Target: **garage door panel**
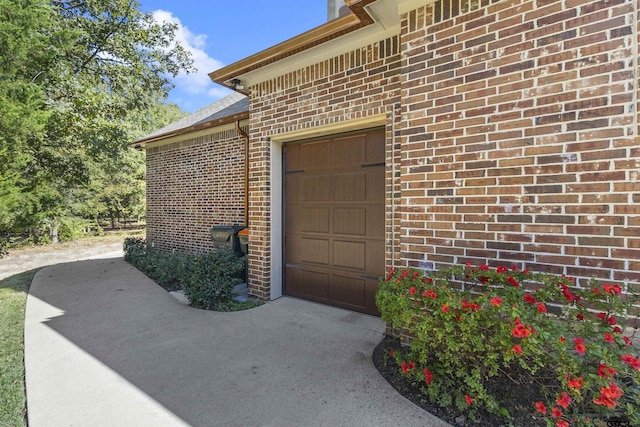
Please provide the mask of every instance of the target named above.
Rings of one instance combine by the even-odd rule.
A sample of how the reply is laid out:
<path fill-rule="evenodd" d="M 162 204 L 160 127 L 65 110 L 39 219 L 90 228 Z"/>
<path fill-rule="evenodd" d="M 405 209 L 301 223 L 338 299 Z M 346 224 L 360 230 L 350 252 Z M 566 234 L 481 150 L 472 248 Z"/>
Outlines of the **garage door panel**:
<path fill-rule="evenodd" d="M 330 144 L 331 161 L 334 166 L 339 167 L 360 166 L 365 158 L 365 135 L 358 137 L 352 137 L 333 140 Z"/>
<path fill-rule="evenodd" d="M 333 265 L 340 267 L 344 267 L 352 269 L 364 270 L 366 263 L 366 244 L 363 242 L 343 241 L 337 240 L 333 242 Z"/>
<path fill-rule="evenodd" d="M 373 132 L 367 135 L 367 142 L 365 148 L 365 157 L 364 159 L 366 164 L 374 164 L 386 161 L 385 160 L 385 135 L 383 131 Z"/>
<path fill-rule="evenodd" d="M 300 209 L 295 209 L 301 213 L 301 223 L 300 228 L 302 232 L 326 233 L 330 233 L 330 208 L 326 207 L 303 207 Z"/>
<path fill-rule="evenodd" d="M 325 168 L 330 165 L 329 158 L 329 145 L 324 141 L 321 141 L 312 143 L 301 145 L 302 155 L 301 163 L 302 165 L 302 169 L 310 171 L 320 168 Z"/>
<path fill-rule="evenodd" d="M 366 212 L 366 225 L 367 235 L 369 238 L 380 239 L 384 239 L 385 225 L 385 207 L 382 205 L 376 205 L 367 207 Z"/>
<path fill-rule="evenodd" d="M 380 181 L 384 183 L 385 179 L 385 170 L 384 165 L 379 166 L 367 168 L 366 182 L 365 186 L 366 192 L 366 197 L 365 195 L 367 201 L 373 201 L 384 200 L 385 196 L 385 189 L 384 185 L 379 185 Z"/>
<path fill-rule="evenodd" d="M 329 274 L 323 272 L 311 271 L 303 269 L 300 274 L 301 283 L 304 285 L 302 289 L 301 296 L 313 297 L 324 301 L 329 299 Z"/>
<path fill-rule="evenodd" d="M 367 180 L 367 173 L 362 173 L 354 174 L 347 174 L 335 175 L 333 181 L 334 189 L 333 187 L 334 195 L 333 201 L 362 201 L 366 200 Z"/>
<path fill-rule="evenodd" d="M 366 274 L 376 277 L 382 277 L 385 273 L 385 251 L 384 244 L 380 244 L 380 240 L 367 240 L 366 257 Z"/>
<path fill-rule="evenodd" d="M 304 166 L 302 161 L 303 157 L 303 151 L 299 149 L 297 150 L 292 150 L 289 152 L 287 152 L 287 156 L 286 160 L 285 169 L 286 172 L 297 171 L 303 170 Z"/>
<path fill-rule="evenodd" d="M 337 275 L 332 276 L 332 283 L 329 296 L 331 300 L 340 301 L 345 304 L 356 307 L 361 307 L 365 306 L 366 293 L 365 284 L 365 280 L 360 278 Z"/>
<path fill-rule="evenodd" d="M 301 261 L 317 264 L 328 265 L 329 263 L 329 251 L 330 245 L 328 239 L 301 238 L 300 246 L 301 252 Z"/>
<path fill-rule="evenodd" d="M 329 201 L 331 197 L 331 176 L 317 175 L 319 176 L 304 176 L 302 180 L 302 187 L 299 194 L 301 199 L 306 202 L 323 201 Z"/>
<path fill-rule="evenodd" d="M 336 207 L 333 211 L 333 233 L 360 236 L 365 236 L 367 228 L 367 208 L 348 208 Z"/>

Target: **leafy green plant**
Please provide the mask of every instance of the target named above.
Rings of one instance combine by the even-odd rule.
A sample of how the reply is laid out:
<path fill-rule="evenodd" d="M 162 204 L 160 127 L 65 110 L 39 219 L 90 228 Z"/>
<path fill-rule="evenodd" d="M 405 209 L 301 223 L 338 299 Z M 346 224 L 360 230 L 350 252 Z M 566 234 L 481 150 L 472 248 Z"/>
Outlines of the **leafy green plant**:
<path fill-rule="evenodd" d="M 124 253 L 124 260 L 139 268 L 138 264 L 140 263 L 142 259 L 146 257 L 147 253 L 147 246 L 146 242 L 144 238 L 136 237 L 128 237 L 124 239 L 123 247 Z"/>
<path fill-rule="evenodd" d="M 382 283 L 375 299 L 384 319 L 398 332 L 410 338 L 409 352 L 395 352 L 395 358 L 405 376 L 423 383 L 423 391 L 430 401 L 444 407 L 453 406 L 468 413 L 471 419 L 481 409 L 510 418 L 509 410 L 488 386 L 492 378 L 502 376 L 525 387 L 536 387 L 539 398 L 530 411 L 542 422 L 557 427 L 592 425 L 594 419 L 623 416 L 634 425 L 640 425 L 637 408 L 640 404 L 640 363 L 637 349 L 631 345 L 631 337 L 624 334 L 638 296 L 623 294 L 621 285 L 592 283 L 581 288 L 570 278 L 500 266 L 494 269 L 484 265 L 474 268 L 467 266 L 448 269 L 425 276 L 423 272 L 411 269 L 391 270 Z M 519 376 L 508 376 L 517 371 Z"/>
<path fill-rule="evenodd" d="M 231 300 L 234 286 L 242 282 L 240 275 L 244 268 L 244 259 L 237 257 L 231 250 L 220 250 L 216 252 L 196 256 L 189 258 L 182 283 L 185 294 L 193 307 L 208 309 L 214 309 L 218 306 Z"/>

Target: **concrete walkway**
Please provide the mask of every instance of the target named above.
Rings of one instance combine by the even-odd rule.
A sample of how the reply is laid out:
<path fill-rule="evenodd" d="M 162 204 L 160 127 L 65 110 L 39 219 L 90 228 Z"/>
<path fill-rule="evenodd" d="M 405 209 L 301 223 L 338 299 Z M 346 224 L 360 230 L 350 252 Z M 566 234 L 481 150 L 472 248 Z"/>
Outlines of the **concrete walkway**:
<path fill-rule="evenodd" d="M 380 319 L 290 298 L 283 298 L 252 310 L 233 313 L 219 313 L 195 309 L 182 304 L 119 257 L 60 264 L 42 269 L 34 278 L 28 299 L 25 326 L 25 360 L 29 427 L 84 426 L 384 426 L 444 426 L 448 425 L 405 400 L 386 383 L 371 363 L 372 350 L 382 337 L 384 326 Z"/>

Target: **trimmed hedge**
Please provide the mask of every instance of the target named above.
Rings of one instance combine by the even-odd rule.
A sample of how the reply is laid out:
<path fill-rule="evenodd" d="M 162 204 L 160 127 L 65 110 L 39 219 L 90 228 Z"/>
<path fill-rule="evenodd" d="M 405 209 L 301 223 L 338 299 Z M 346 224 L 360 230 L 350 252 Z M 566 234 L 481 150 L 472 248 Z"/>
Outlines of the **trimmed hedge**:
<path fill-rule="evenodd" d="M 233 302 L 232 296 L 233 287 L 242 282 L 245 265 L 244 257 L 237 257 L 231 250 L 221 250 L 212 253 L 188 256 L 158 252 L 150 248 L 144 239 L 136 237 L 130 237 L 125 239 L 123 247 L 125 261 L 129 262 L 159 284 L 168 289 L 183 289 L 192 307 L 224 311 L 247 308 L 239 306 Z M 253 304 L 243 304 L 252 307 L 257 305 Z"/>

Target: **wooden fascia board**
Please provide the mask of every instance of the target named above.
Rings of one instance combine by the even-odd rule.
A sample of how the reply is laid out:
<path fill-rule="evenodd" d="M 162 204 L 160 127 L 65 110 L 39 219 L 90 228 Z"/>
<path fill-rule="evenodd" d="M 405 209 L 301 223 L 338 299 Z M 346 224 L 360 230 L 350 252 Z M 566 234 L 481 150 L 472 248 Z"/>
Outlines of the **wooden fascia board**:
<path fill-rule="evenodd" d="M 143 147 L 148 143 L 156 142 L 165 139 L 211 128 L 249 118 L 248 112 L 244 112 L 210 121 L 200 124 L 191 126 L 148 138 L 135 141 L 131 145 L 137 148 L 139 147 Z"/>
<path fill-rule="evenodd" d="M 375 22 L 365 9 L 366 6 L 376 0 L 347 0 L 346 3 L 353 13 L 335 19 L 302 34 L 251 56 L 209 73 L 210 78 L 213 82 L 236 89 L 228 82 L 236 77 L 275 62 L 359 29 Z M 237 92 L 247 93 L 238 89 Z"/>

